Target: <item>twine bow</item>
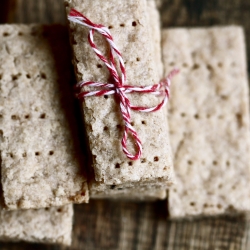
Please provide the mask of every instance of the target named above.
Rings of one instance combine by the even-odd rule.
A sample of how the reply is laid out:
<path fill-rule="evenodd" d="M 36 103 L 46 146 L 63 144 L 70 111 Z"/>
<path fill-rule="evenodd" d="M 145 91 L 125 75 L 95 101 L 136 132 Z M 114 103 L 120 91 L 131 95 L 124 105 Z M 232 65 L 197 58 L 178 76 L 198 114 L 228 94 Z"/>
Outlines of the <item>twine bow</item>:
<path fill-rule="evenodd" d="M 89 44 L 101 61 L 103 61 L 109 71 L 114 83 L 103 83 L 92 81 L 82 81 L 77 84 L 77 88 L 80 90 L 77 96 L 80 100 L 90 96 L 117 95 L 120 106 L 121 113 L 125 124 L 125 127 L 121 143 L 123 151 L 129 159 L 136 160 L 140 158 L 142 153 L 142 144 L 136 131 L 131 124 L 131 110 L 143 112 L 154 112 L 162 108 L 167 102 L 169 100 L 171 79 L 179 71 L 175 69 L 164 79 L 158 84 L 147 86 L 138 87 L 129 85 L 125 85 L 126 79 L 126 72 L 124 62 L 121 54 L 113 40 L 113 38 L 108 28 L 100 24 L 96 24 L 92 22 L 87 18 L 76 10 L 72 9 L 68 17 L 68 20 L 90 28 L 88 38 Z M 136 93 L 150 93 L 156 95 L 164 95 L 163 101 L 154 107 L 133 106 L 125 94 Z M 95 31 L 96 31 L 102 35 L 108 43 L 109 47 L 109 59 L 103 56 L 100 50 L 98 50 L 94 42 L 93 36 Z M 129 132 L 134 139 L 137 150 L 135 156 L 127 150 L 127 141 Z M 100 90 L 90 91 L 82 91 L 83 86 L 98 87 L 100 88 Z M 120 70 L 120 76 L 116 67 L 115 56 L 118 58 Z"/>

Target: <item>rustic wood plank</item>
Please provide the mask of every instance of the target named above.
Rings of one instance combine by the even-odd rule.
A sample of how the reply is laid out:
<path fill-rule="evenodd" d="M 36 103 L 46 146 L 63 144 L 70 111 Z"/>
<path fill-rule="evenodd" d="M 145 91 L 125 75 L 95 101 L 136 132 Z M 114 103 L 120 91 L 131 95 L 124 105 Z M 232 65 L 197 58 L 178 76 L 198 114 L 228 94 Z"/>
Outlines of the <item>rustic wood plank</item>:
<path fill-rule="evenodd" d="M 0 16 L 1 16 L 0 23 L 46 23 L 44 24 L 55 23 L 66 24 L 66 18 L 64 5 L 62 0 L 41 0 L 37 1 L 31 0 L 3 0 L 3 9 L 1 5 Z"/>
<path fill-rule="evenodd" d="M 68 248 L 59 246 L 22 243 L 0 243 L 0 250 L 29 250 L 33 249 L 42 250 L 54 250 L 85 249 L 89 250 L 142 249 L 159 250 L 163 249 L 174 250 L 184 250 L 188 249 L 199 250 L 222 249 L 250 249 L 250 222 L 248 218 L 242 217 L 231 217 L 203 218 L 192 221 L 187 220 L 177 221 L 167 221 L 166 202 L 164 201 L 152 203 L 141 203 L 106 201 L 92 201 L 87 205 L 79 205 L 75 206 L 75 217 L 73 239 L 72 247 Z M 163 27 L 196 26 L 203 26 L 237 24 L 244 26 L 246 30 L 246 35 L 248 51 L 248 58 L 250 58 L 250 24 L 249 20 L 250 12 L 250 0 L 234 0 L 230 1 L 218 0 L 163 0 L 161 11 Z M 0 23 L 66 23 L 64 11 L 63 0 L 2 0 L 0 11 Z"/>
<path fill-rule="evenodd" d="M 10 1 L 12 0 L 8 1 L 5 0 L 1 2 L 0 15 L 0 23 L 5 23 L 8 18 L 8 16 L 11 16 L 11 9 L 13 9 L 12 1 Z"/>

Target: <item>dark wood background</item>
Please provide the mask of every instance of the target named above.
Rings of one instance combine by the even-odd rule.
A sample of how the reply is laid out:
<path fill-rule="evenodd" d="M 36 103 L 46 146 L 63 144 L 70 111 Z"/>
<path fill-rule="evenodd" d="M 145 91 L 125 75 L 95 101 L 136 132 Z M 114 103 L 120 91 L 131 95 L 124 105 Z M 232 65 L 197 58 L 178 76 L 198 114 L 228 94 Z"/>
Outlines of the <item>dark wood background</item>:
<path fill-rule="evenodd" d="M 54 245 L 50 245 L 23 243 L 0 243 L 0 250 L 29 250 L 33 249 L 44 250 L 61 250 L 72 249 L 77 250 L 81 249 L 85 250 L 111 250 L 122 249 L 127 250 L 131 249 L 166 250 L 213 250 L 218 249 L 227 250 L 250 249 L 250 220 L 246 217 L 241 216 L 231 217 L 201 218 L 193 220 L 172 221 L 167 220 L 166 201 L 162 201 L 150 203 L 141 202 L 141 203 L 110 201 L 101 200 L 97 201 L 92 201 L 87 205 L 75 205 L 75 215 L 72 247 L 66 247 Z M 178 27 L 182 26 L 189 27 L 201 27 L 217 25 L 228 25 L 235 24 L 244 26 L 245 30 L 248 55 L 250 59 L 250 0 L 162 0 L 161 15 L 163 27 Z M 0 23 L 66 23 L 63 0 L 1 0 L 0 7 Z"/>

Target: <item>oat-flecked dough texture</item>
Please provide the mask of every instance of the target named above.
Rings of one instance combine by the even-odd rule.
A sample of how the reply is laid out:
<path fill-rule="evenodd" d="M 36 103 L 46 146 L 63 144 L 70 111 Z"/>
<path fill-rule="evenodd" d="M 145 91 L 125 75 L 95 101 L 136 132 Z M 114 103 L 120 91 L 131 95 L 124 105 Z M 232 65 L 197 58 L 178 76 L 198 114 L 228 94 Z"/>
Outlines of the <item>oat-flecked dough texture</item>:
<path fill-rule="evenodd" d="M 95 198 L 128 199 L 150 200 L 155 199 L 164 199 L 166 196 L 166 192 L 164 188 L 166 185 L 165 181 L 159 181 L 161 180 L 144 182 L 143 183 L 133 182 L 117 185 L 109 185 L 99 182 L 95 181 L 93 176 L 89 177 L 89 183 L 90 197 Z M 160 44 L 161 36 L 160 27 L 159 14 L 155 6 L 155 1 L 147 1 L 148 15 L 148 21 L 150 22 L 151 30 L 151 38 L 154 43 L 154 55 L 155 65 L 157 66 L 159 77 L 160 78 L 162 77 L 163 65 L 161 59 L 161 42 Z"/>
<path fill-rule="evenodd" d="M 75 135 L 75 126 L 72 106 L 74 98 L 71 89 L 70 57 L 68 51 L 67 28 L 57 25 L 52 26 L 28 25 L 2 25 L 0 29 L 0 90 L 0 146 L 2 165 L 2 181 L 5 203 L 8 209 L 14 209 L 21 208 L 25 209 L 58 206 L 74 202 L 79 203 L 88 201 L 88 193 L 86 179 L 81 164 L 79 153 L 78 142 Z"/>
<path fill-rule="evenodd" d="M 174 66 L 180 69 L 180 73 L 175 78 L 171 87 L 172 95 L 169 106 L 170 135 L 174 157 L 175 171 L 177 177 L 176 186 L 169 193 L 169 211 L 171 217 L 178 217 L 202 215 L 216 215 L 224 213 L 239 212 L 250 210 L 250 191 L 248 187 L 250 182 L 250 174 L 249 170 L 250 158 L 249 111 L 248 87 L 247 78 L 244 37 L 242 28 L 233 26 L 227 27 L 218 27 L 206 29 L 174 29 L 164 30 L 162 34 L 163 40 L 163 59 L 166 72 Z"/>
<path fill-rule="evenodd" d="M 73 214 L 73 207 L 72 204 L 60 207 L 56 207 L 41 209 L 20 210 L 16 211 L 3 211 L 0 205 L 0 241 L 23 241 L 45 243 L 54 243 L 59 244 L 70 245 L 71 243 L 72 226 Z"/>
<path fill-rule="evenodd" d="M 162 62 L 161 43 L 161 27 L 159 11 L 157 10 L 155 1 L 149 0 L 147 1 L 148 15 L 148 21 L 150 26 L 151 36 L 151 40 L 153 41 L 154 45 L 154 52 L 155 64 L 158 71 L 159 77 L 160 80 L 163 76 L 163 66 Z"/>
<path fill-rule="evenodd" d="M 164 110 L 148 114 L 132 111 L 132 121 L 134 126 L 138 133 L 143 145 L 143 153 L 141 159 L 136 161 L 131 162 L 123 153 L 121 145 L 124 124 L 120 114 L 119 105 L 115 100 L 113 95 L 107 98 L 101 97 L 96 97 L 86 98 L 82 105 L 84 116 L 84 120 L 94 167 L 95 175 L 95 179 L 111 185 L 129 182 L 144 182 L 154 180 L 164 180 L 166 184 L 172 180 L 172 161 L 170 155 L 170 150 L 168 140 L 169 137 L 167 128 L 163 125 L 167 123 L 167 118 Z M 126 65 L 127 75 L 127 83 L 137 86 L 144 86 L 151 85 L 159 81 L 158 72 L 155 64 L 153 58 L 154 45 L 150 37 L 149 26 L 147 16 L 147 4 L 146 0 L 129 0 L 125 1 L 121 0 L 99 1 L 85 0 L 87 1 L 73 0 L 71 1 L 66 1 L 67 10 L 73 7 L 84 14 L 91 20 L 96 23 L 101 23 L 110 28 L 116 44 L 121 51 Z M 103 82 L 107 82 L 109 78 L 108 72 L 105 66 L 96 56 L 87 41 L 88 29 L 79 25 L 70 23 L 70 27 L 74 57 L 73 61 L 78 81 L 85 80 L 91 80 Z M 143 94 L 129 94 L 129 98 L 134 105 L 153 106 L 160 102 L 159 98 L 151 95 Z M 94 38 L 98 46 L 105 53 L 106 46 L 102 39 L 98 34 Z M 130 140 L 128 147 L 130 151 L 134 152 L 133 144 Z"/>

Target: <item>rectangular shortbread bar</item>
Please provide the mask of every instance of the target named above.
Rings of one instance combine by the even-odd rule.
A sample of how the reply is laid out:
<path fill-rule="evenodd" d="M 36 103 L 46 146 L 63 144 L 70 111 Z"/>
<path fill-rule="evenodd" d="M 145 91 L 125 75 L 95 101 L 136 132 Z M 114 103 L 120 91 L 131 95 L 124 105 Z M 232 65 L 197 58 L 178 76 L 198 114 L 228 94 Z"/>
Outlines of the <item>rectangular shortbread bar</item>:
<path fill-rule="evenodd" d="M 166 188 L 162 187 L 162 184 L 154 187 L 152 183 L 147 183 L 142 184 L 138 183 L 131 183 L 126 185 L 120 184 L 122 185 L 107 185 L 103 183 L 96 182 L 93 176 L 88 179 L 90 179 L 89 183 L 90 197 L 93 198 L 130 199 L 137 200 L 147 200 L 162 199 L 166 198 Z M 162 77 L 163 65 L 161 59 L 161 38 L 160 25 L 159 14 L 154 1 L 147 1 L 148 11 L 148 20 L 151 26 L 151 32 L 152 32 L 151 36 L 154 43 L 155 66 L 157 64 L 158 73 L 160 79 Z"/>
<path fill-rule="evenodd" d="M 10 211 L 3 211 L 0 205 L 0 241 L 26 241 L 30 242 L 51 243 L 69 245 L 71 244 L 72 223 L 73 217 L 73 207 L 72 204 L 61 207 L 57 207 L 49 208 L 24 210 Z"/>
<path fill-rule="evenodd" d="M 74 120 L 73 107 L 72 79 L 71 75 L 67 28 L 59 25 L 46 26 L 38 25 L 1 25 L 0 31 L 0 141 L 2 180 L 5 204 L 8 209 L 26 208 L 38 208 L 64 205 L 70 203 L 80 203 L 88 201 L 88 192 L 86 178 L 81 165 L 80 154 Z"/>
<path fill-rule="evenodd" d="M 231 26 L 223 27 L 188 29 L 168 29 L 163 31 L 163 57 L 165 73 L 169 71 L 173 66 L 180 68 L 180 73 L 174 80 L 171 88 L 172 93 L 169 108 L 170 135 L 173 152 L 176 177 L 176 185 L 169 191 L 169 210 L 171 218 L 177 218 L 187 216 L 216 215 L 226 213 L 250 211 L 250 191 L 249 187 L 250 179 L 250 146 L 249 123 L 249 94 L 247 78 L 245 45 L 242 27 Z"/>
<path fill-rule="evenodd" d="M 119 103 L 115 101 L 114 95 L 107 98 L 101 97 L 86 98 L 82 105 L 84 121 L 91 154 L 96 181 L 104 183 L 108 185 L 120 185 L 133 182 L 134 183 L 161 182 L 165 187 L 172 182 L 173 169 L 170 154 L 170 148 L 168 140 L 169 136 L 167 127 L 162 125 L 167 123 L 166 110 L 163 109 L 157 112 L 149 113 L 132 112 L 132 123 L 137 131 L 142 142 L 143 148 L 143 154 L 140 160 L 132 161 L 128 159 L 122 151 L 121 142 L 124 125 L 119 108 Z M 151 27 L 148 20 L 147 0 L 129 0 L 125 1 L 121 0 L 100 1 L 84 0 L 65 1 L 68 13 L 70 8 L 74 8 L 83 14 L 95 23 L 100 23 L 109 28 L 114 38 L 115 43 L 122 53 L 125 62 L 127 73 L 127 83 L 131 85 L 140 86 L 145 86 L 154 84 L 159 82 L 159 70 L 154 62 L 154 43 L 151 37 Z M 73 61 L 78 81 L 83 81 L 91 80 L 101 82 L 107 82 L 109 79 L 109 74 L 104 64 L 100 61 L 92 50 L 87 40 L 89 30 L 85 27 L 70 22 L 70 28 L 73 51 L 74 56 Z M 162 100 L 152 94 L 128 94 L 129 99 L 134 105 L 147 106 L 151 107 L 159 103 Z M 103 53 L 107 52 L 106 44 L 101 37 L 97 34 L 94 38 L 97 45 Z M 133 151 L 133 143 L 129 142 L 129 150 Z"/>

